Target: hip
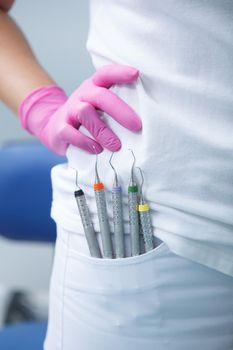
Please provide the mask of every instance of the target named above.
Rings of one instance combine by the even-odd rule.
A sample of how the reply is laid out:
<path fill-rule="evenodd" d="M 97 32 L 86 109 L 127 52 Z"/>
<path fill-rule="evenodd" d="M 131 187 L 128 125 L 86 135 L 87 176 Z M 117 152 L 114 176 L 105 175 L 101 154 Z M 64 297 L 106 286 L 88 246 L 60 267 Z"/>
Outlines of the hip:
<path fill-rule="evenodd" d="M 54 349 L 71 350 L 79 348 L 80 350 L 101 349 L 111 349 L 116 350 L 123 348 L 138 350 L 144 348 L 151 350 L 155 348 L 176 350 L 188 348 L 192 350 L 199 348 L 205 350 L 233 349 L 233 278 L 172 253 L 164 242 L 158 245 L 153 251 L 134 257 L 119 259 L 100 259 L 91 257 L 87 255 L 83 244 L 84 236 L 58 227 L 58 234 L 53 272 L 50 293 L 50 302 L 49 325 L 45 345 L 46 350 Z"/>

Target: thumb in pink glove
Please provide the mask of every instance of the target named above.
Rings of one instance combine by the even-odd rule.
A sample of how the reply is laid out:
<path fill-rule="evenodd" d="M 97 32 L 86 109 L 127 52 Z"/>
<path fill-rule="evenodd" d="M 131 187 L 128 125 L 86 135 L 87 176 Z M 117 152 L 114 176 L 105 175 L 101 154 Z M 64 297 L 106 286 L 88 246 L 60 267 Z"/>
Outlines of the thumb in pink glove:
<path fill-rule="evenodd" d="M 32 91 L 23 101 L 20 106 L 19 113 L 22 126 L 32 134 L 38 137 L 42 143 L 55 152 L 61 155 L 65 155 L 69 143 L 90 153 L 99 153 L 105 148 L 111 151 L 116 151 L 120 149 L 121 143 L 119 139 L 116 135 L 104 122 L 100 117 L 96 109 L 102 110 L 123 126 L 132 131 L 137 131 L 141 129 L 142 125 L 140 119 L 130 106 L 128 105 L 108 88 L 115 84 L 130 83 L 136 80 L 139 74 L 137 70 L 128 66 L 120 65 L 109 65 L 101 68 L 90 78 L 84 81 L 78 89 L 68 98 L 63 90 L 56 85 L 44 86 Z M 92 139 L 83 133 L 78 129 L 82 124 L 94 138 Z"/>

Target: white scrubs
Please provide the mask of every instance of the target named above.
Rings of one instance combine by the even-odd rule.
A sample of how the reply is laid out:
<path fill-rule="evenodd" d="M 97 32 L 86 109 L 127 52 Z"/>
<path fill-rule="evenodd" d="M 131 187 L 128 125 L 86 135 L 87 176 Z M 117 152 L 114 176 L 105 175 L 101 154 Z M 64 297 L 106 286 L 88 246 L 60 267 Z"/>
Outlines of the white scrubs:
<path fill-rule="evenodd" d="M 145 196 L 150 203 L 155 241 L 159 238 L 162 242 L 152 252 L 136 257 L 111 260 L 90 258 L 82 226 L 73 194 L 75 187 L 75 168 L 79 173 L 79 184 L 86 194 L 95 230 L 99 232 L 98 221 L 93 189 L 95 157 L 70 145 L 67 152 L 68 165 L 58 165 L 52 170 L 53 193 L 52 216 L 57 223 L 58 235 L 51 286 L 49 324 L 44 350 L 102 349 L 177 349 L 224 350 L 233 349 L 233 149 L 233 2 L 228 0 L 153 0 L 91 0 L 90 28 L 87 45 L 96 68 L 112 63 L 127 64 L 138 68 L 141 73 L 140 79 L 133 85 L 114 86 L 112 90 L 134 108 L 142 119 L 143 129 L 141 133 L 133 133 L 125 129 L 105 114 L 101 116 L 120 138 L 122 142 L 122 148 L 114 157 L 114 163 L 119 173 L 124 192 L 124 228 L 128 244 L 129 223 L 127 209 L 127 194 L 132 158 L 128 148 L 133 149 L 145 177 Z M 111 153 L 105 150 L 99 157 L 99 173 L 106 186 L 108 203 L 111 203 L 110 191 L 113 181 L 113 173 L 108 161 Z M 111 232 L 113 228 L 112 207 L 108 206 Z"/>
<path fill-rule="evenodd" d="M 134 350 L 228 350 L 233 349 L 233 278 L 215 270 L 177 255 L 172 252 L 165 243 L 161 243 L 157 248 L 143 255 L 114 260 L 93 258 L 89 256 L 84 236 L 58 227 L 58 236 L 56 245 L 55 258 L 51 283 L 49 323 L 44 350 L 117 350 L 121 349 Z"/>

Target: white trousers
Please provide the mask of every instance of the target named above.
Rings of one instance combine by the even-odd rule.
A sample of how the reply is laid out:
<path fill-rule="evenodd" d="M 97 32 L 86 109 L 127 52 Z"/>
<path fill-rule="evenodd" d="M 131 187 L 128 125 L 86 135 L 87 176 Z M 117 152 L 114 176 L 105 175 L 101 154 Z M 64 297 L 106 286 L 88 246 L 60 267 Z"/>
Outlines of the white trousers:
<path fill-rule="evenodd" d="M 172 253 L 166 245 L 162 243 L 152 251 L 139 256 L 120 259 L 99 259 L 88 256 L 88 252 L 84 236 L 70 232 L 58 227 L 55 256 L 50 288 L 50 303 L 48 327 L 44 350 L 179 350 L 233 350 L 233 278 Z"/>

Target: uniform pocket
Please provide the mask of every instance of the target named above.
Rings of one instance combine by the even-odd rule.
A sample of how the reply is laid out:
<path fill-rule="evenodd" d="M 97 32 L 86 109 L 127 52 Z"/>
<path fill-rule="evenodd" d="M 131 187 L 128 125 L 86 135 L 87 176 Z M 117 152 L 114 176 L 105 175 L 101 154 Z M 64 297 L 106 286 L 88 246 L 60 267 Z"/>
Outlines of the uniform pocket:
<path fill-rule="evenodd" d="M 127 290 L 140 289 L 152 285 L 156 282 L 155 268 L 154 265 L 162 253 L 166 250 L 166 246 L 163 241 L 159 246 L 148 252 L 137 256 L 114 259 L 103 259 L 87 256 L 71 249 L 69 249 L 69 268 L 66 273 L 69 273 L 69 281 L 67 285 L 71 288 L 79 288 L 77 289 L 98 293 L 103 291 L 108 294 L 114 294 L 121 293 Z M 79 275 L 80 279 L 76 280 Z"/>
<path fill-rule="evenodd" d="M 136 349 L 147 346 L 148 350 L 153 348 L 161 338 L 159 335 L 160 331 L 161 317 L 159 298 L 157 287 L 157 264 L 162 258 L 167 249 L 165 243 L 161 243 L 158 247 L 147 253 L 137 256 L 118 259 L 100 259 L 87 256 L 69 248 L 65 282 L 64 305 L 64 327 L 63 331 L 64 337 L 64 342 L 73 348 L 88 349 L 115 349 L 132 347 Z M 75 344 L 74 348 L 70 344 Z"/>

